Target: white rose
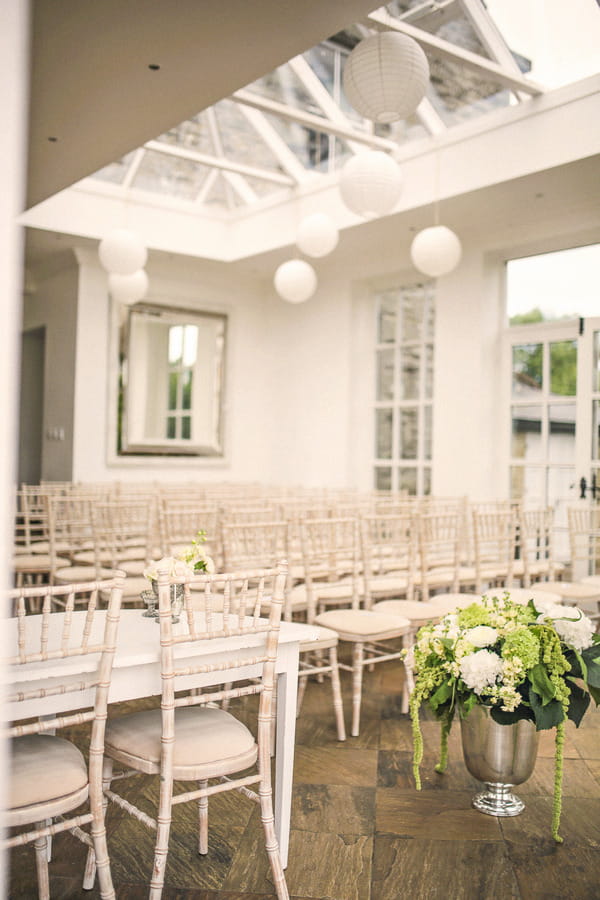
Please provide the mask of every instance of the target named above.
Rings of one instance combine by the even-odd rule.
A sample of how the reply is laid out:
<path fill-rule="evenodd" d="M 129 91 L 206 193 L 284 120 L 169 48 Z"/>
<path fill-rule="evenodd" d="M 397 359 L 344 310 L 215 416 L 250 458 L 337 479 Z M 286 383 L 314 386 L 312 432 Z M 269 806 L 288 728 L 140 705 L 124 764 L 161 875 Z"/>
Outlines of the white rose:
<path fill-rule="evenodd" d="M 474 646 L 481 648 L 493 645 L 498 640 L 498 633 L 496 629 L 489 626 L 479 625 L 466 631 L 464 635 L 465 640 L 466 640 Z"/>

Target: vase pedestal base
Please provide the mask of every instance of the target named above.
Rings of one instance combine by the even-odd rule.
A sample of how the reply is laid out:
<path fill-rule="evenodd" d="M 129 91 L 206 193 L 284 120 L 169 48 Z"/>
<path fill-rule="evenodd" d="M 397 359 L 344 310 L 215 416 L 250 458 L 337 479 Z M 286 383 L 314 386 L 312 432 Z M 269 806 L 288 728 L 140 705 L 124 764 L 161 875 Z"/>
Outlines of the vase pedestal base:
<path fill-rule="evenodd" d="M 509 817 L 518 815 L 525 809 L 525 804 L 517 797 L 510 792 L 513 785 L 509 784 L 485 782 L 486 790 L 479 793 L 473 798 L 472 806 L 479 811 L 488 815 L 499 817 Z"/>

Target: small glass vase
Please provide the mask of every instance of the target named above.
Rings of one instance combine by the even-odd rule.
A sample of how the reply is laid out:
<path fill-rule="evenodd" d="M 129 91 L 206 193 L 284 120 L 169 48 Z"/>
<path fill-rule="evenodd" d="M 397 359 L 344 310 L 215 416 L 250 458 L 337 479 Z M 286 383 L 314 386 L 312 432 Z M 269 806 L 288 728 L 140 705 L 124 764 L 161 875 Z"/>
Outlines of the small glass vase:
<path fill-rule="evenodd" d="M 472 776 L 484 783 L 486 790 L 477 794 L 471 803 L 474 807 L 485 814 L 502 817 L 516 816 L 523 811 L 525 804 L 511 792 L 511 788 L 528 780 L 534 770 L 537 754 L 539 736 L 534 723 L 528 720 L 522 720 L 510 725 L 500 725 L 491 718 L 490 707 L 476 704 L 465 717 L 460 719 L 463 754 L 466 767 Z"/>
<path fill-rule="evenodd" d="M 142 591 L 141 597 L 147 607 L 146 611 L 142 615 L 146 617 L 150 617 L 155 619 L 157 623 L 159 622 L 158 601 L 159 603 L 158 588 L 158 583 L 155 581 L 151 581 L 151 589 Z M 184 585 L 180 584 L 170 585 L 172 616 L 172 621 L 174 624 L 180 621 L 180 615 L 183 607 L 184 595 Z"/>

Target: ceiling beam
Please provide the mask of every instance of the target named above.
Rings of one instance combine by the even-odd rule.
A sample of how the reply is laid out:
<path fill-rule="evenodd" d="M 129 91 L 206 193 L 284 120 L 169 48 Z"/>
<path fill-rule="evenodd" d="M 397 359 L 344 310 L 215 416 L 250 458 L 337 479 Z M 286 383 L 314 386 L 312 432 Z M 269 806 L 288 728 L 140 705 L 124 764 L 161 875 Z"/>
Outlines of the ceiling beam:
<path fill-rule="evenodd" d="M 148 141 L 143 145 L 146 149 L 193 161 L 206 166 L 259 179 L 277 184 L 288 186 L 292 186 L 296 183 L 290 176 L 232 161 L 223 157 L 213 156 L 155 141 Z"/>
<path fill-rule="evenodd" d="M 260 110 L 303 125 L 316 131 L 334 135 L 349 142 L 353 141 L 373 148 L 388 151 L 395 151 L 398 147 L 397 142 L 336 124 L 327 118 L 321 117 L 260 96 L 248 90 L 244 89 L 236 92 L 229 98 L 238 103 L 247 105 Z"/>

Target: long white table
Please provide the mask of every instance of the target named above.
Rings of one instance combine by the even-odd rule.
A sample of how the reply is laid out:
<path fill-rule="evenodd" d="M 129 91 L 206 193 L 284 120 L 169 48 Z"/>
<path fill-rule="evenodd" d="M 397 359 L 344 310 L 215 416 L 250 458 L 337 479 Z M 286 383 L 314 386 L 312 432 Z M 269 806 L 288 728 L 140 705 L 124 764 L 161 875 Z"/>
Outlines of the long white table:
<path fill-rule="evenodd" d="M 276 663 L 277 689 L 274 804 L 275 824 L 283 865 L 287 866 L 293 771 L 299 648 L 300 640 L 315 638 L 314 629 L 307 625 L 282 622 Z M 140 609 L 122 610 L 109 695 L 109 703 L 161 695 L 159 628 L 154 619 L 144 617 Z M 246 654 L 250 660 L 259 639 L 255 634 L 210 641 L 210 650 L 205 642 L 176 645 L 174 653 L 181 658 L 204 656 L 203 662 L 217 662 L 227 657 L 242 661 Z M 42 673 L 39 667 L 20 666 L 5 673 L 13 688 L 17 685 L 32 688 L 41 674 L 46 688 L 53 682 L 59 683 L 82 674 L 82 658 L 56 660 L 44 663 Z M 18 708 L 20 717 L 51 715 L 84 705 L 81 693 L 66 693 L 27 701 Z M 188 687 L 216 685 L 222 682 L 222 671 L 189 677 Z M 240 667 L 235 674 L 242 678 L 254 677 L 260 673 L 257 664 Z M 103 629 L 103 617 L 97 615 L 94 628 L 99 638 Z M 7 619 L 4 623 L 8 631 L 16 632 L 16 619 Z M 4 647 L 14 647 L 17 641 L 8 633 Z M 51 619 L 58 628 L 63 613 L 53 613 Z M 7 720 L 11 718 L 11 706 L 8 702 L 5 706 Z M 86 662 L 93 669 L 93 657 Z M 83 614 L 74 612 L 74 621 Z M 185 628 L 182 621 L 174 629 Z"/>

